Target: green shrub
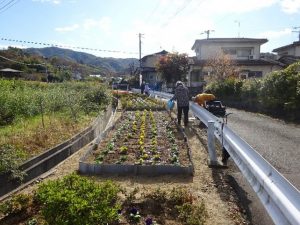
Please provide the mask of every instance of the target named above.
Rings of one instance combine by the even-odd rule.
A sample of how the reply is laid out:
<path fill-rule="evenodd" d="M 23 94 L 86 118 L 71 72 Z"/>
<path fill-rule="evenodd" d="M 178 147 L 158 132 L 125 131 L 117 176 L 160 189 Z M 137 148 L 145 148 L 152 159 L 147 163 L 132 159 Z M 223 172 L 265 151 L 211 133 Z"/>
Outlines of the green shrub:
<path fill-rule="evenodd" d="M 20 170 L 19 168 L 20 164 L 26 156 L 23 151 L 19 150 L 12 146 L 7 144 L 5 145 L 0 146 L 0 174 L 9 174 L 11 179 L 15 179 L 22 180 L 25 174 L 25 173 Z"/>
<path fill-rule="evenodd" d="M 118 218 L 117 210 L 119 209 L 118 199 L 117 195 L 120 190 L 115 184 L 109 181 L 101 184 L 98 184 L 85 178 L 72 174 L 60 180 L 50 181 L 41 185 L 38 189 L 36 196 L 39 202 L 42 203 L 42 213 L 45 219 L 49 224 L 62 225 L 79 225 L 86 224 L 84 225 L 104 224 L 108 223 L 109 224 L 116 222 Z"/>
<path fill-rule="evenodd" d="M 300 62 L 299 62 L 289 66 L 289 67 L 283 70 L 271 73 L 263 80 L 263 84 L 262 86 L 260 95 L 262 102 L 269 111 L 275 111 L 281 113 L 289 113 L 294 115 L 292 116 L 298 116 L 295 114 L 299 114 L 300 108 L 300 95 L 299 91 L 300 83 Z"/>
<path fill-rule="evenodd" d="M 12 124 L 15 119 L 19 117 L 26 118 L 37 115 L 41 115 L 63 111 L 68 112 L 75 121 L 78 113 L 81 112 L 87 113 L 98 112 L 102 109 L 109 103 L 111 99 L 104 85 L 93 82 L 81 82 L 51 83 L 32 82 L 9 80 L 11 81 L 0 79 L 0 126 Z"/>
<path fill-rule="evenodd" d="M 30 208 L 33 204 L 33 200 L 32 196 L 24 194 L 19 194 L 14 196 L 9 200 L 8 200 L 0 205 L 0 212 L 4 214 L 5 215 L 12 215 L 16 214 L 20 212 L 23 212 Z"/>

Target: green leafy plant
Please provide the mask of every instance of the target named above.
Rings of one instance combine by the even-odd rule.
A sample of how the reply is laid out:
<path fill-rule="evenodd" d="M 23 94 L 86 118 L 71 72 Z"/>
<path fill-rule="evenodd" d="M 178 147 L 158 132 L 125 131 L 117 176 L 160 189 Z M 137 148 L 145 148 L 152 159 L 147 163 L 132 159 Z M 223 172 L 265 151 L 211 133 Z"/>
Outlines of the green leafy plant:
<path fill-rule="evenodd" d="M 124 155 L 120 157 L 120 161 L 123 162 L 125 162 L 127 160 L 127 156 L 125 155 Z"/>
<path fill-rule="evenodd" d="M 99 224 L 114 224 L 118 219 L 118 214 L 117 212 L 120 207 L 118 203 L 118 194 L 120 190 L 118 186 L 110 181 L 99 184 L 74 174 L 66 176 L 62 179 L 47 182 L 40 185 L 37 191 L 36 196 L 37 200 L 43 205 L 42 210 L 42 214 L 47 222 L 48 224 L 65 225 L 80 225 L 84 224 L 88 225 Z"/>
<path fill-rule="evenodd" d="M 33 204 L 33 200 L 32 196 L 24 194 L 20 194 L 13 196 L 11 199 L 5 202 L 0 205 L 0 212 L 1 212 L 5 215 L 12 215 L 25 211 L 30 208 Z"/>
<path fill-rule="evenodd" d="M 7 145 L 4 145 L 0 146 L 0 174 L 4 174 L 7 173 L 9 174 L 11 179 L 23 180 L 24 177 L 26 173 L 19 169 L 19 167 L 22 161 L 25 157 L 26 156 L 24 152 L 20 150 L 15 148 L 14 146 L 6 144 Z"/>

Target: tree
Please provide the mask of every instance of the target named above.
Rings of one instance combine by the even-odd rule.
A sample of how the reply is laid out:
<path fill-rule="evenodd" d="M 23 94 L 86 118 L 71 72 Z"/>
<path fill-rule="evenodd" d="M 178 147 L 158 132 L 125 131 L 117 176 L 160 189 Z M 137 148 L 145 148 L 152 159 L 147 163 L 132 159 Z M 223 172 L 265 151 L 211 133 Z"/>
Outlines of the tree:
<path fill-rule="evenodd" d="M 177 80 L 186 81 L 186 75 L 188 71 L 189 67 L 188 62 L 188 58 L 187 54 L 171 53 L 168 54 L 164 56 L 162 56 L 156 66 L 157 71 L 161 73 L 162 74 L 162 78 L 168 83 L 172 83 L 173 85 Z"/>
<path fill-rule="evenodd" d="M 217 56 L 210 58 L 205 65 L 205 67 L 208 67 L 210 72 L 209 78 L 209 82 L 216 81 L 223 81 L 228 78 L 231 77 L 235 78 L 238 77 L 238 69 L 234 63 L 234 62 L 230 56 L 223 53 L 219 53 L 215 55 Z"/>

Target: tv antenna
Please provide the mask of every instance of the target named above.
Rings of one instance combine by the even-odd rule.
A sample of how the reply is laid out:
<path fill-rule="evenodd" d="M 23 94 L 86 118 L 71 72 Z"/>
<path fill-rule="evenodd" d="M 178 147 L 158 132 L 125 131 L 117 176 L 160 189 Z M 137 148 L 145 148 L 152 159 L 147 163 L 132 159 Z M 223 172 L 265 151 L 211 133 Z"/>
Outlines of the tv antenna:
<path fill-rule="evenodd" d="M 300 41 L 300 26 L 298 27 L 293 27 L 293 31 L 292 32 L 298 33 L 298 41 Z"/>
<path fill-rule="evenodd" d="M 207 39 L 209 39 L 209 36 L 211 32 L 214 32 L 214 30 L 205 30 L 207 31 L 202 31 L 204 32 L 200 33 L 200 35 L 205 34 L 207 34 Z"/>
<path fill-rule="evenodd" d="M 240 38 L 240 21 L 238 20 L 233 21 L 238 24 L 238 38 Z"/>

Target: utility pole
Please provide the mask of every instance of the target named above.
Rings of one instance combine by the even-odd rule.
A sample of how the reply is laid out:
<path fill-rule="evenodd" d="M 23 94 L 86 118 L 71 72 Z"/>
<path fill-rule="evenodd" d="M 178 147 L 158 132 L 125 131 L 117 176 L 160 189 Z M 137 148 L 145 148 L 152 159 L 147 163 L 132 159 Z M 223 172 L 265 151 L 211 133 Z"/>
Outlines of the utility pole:
<path fill-rule="evenodd" d="M 143 79 L 142 76 L 141 71 L 142 73 L 142 68 L 141 53 L 141 39 L 143 35 L 144 34 L 139 33 L 139 62 L 140 66 L 139 64 L 140 70 L 140 78 L 139 76 L 140 82 L 140 86 L 141 84 Z"/>
<path fill-rule="evenodd" d="M 140 67 L 141 69 L 141 39 L 143 35 L 144 34 L 139 33 L 139 55 Z"/>
<path fill-rule="evenodd" d="M 207 35 L 207 39 L 209 39 L 210 32 L 214 32 L 214 30 L 208 30 L 204 31 L 199 35 L 204 34 L 206 33 Z"/>
<path fill-rule="evenodd" d="M 298 41 L 300 41 L 300 27 L 293 27 L 294 30 L 292 32 L 298 33 Z M 298 30 L 297 31 L 297 29 L 298 29 Z"/>

